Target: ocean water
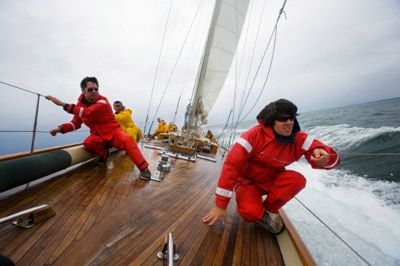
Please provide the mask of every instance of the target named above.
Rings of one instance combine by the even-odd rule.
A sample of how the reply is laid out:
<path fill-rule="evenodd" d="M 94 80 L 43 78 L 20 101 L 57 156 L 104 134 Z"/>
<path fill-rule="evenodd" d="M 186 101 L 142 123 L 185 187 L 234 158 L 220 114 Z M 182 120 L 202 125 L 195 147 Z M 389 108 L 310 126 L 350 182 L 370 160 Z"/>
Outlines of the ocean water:
<path fill-rule="evenodd" d="M 314 257 L 319 265 L 366 265 L 363 259 L 372 265 L 400 265 L 400 98 L 387 100 L 315 112 L 301 113 L 298 118 L 302 129 L 322 141 L 334 147 L 341 155 L 341 165 L 336 169 L 329 171 L 312 169 L 304 159 L 287 167 L 300 172 L 307 177 L 307 186 L 292 200 L 284 207 Z M 239 132 L 243 132 L 255 124 L 255 120 L 239 124 Z M 211 128 L 217 136 L 222 130 L 220 126 Z M 336 235 L 341 238 L 361 256 L 357 256 L 346 244 L 344 244 Z M 226 142 L 228 138 L 228 133 L 224 133 L 219 139 Z M 389 153 L 397 153 L 397 155 L 383 156 Z M 303 203 L 309 210 L 302 206 Z"/>

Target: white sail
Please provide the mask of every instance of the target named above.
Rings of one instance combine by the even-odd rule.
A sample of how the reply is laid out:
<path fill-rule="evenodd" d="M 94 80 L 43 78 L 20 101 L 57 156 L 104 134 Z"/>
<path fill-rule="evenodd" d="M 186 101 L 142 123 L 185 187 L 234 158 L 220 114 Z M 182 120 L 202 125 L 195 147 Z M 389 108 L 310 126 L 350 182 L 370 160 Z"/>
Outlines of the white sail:
<path fill-rule="evenodd" d="M 197 86 L 194 99 L 193 98 L 191 116 L 189 124 L 191 128 L 196 127 L 196 123 L 206 124 L 208 114 L 211 110 L 218 96 L 220 91 L 223 86 L 231 65 L 238 43 L 245 19 L 250 0 L 216 0 L 214 13 L 211 24 L 208 38 L 204 53 L 201 69 L 197 82 Z"/>

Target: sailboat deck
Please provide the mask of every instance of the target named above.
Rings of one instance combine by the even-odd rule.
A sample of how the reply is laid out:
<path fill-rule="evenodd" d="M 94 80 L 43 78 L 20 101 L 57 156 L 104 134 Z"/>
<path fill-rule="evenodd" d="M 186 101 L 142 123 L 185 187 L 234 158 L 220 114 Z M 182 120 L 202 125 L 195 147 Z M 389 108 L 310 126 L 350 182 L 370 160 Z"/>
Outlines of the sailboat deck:
<path fill-rule="evenodd" d="M 214 203 L 214 193 L 221 166 L 221 157 L 217 158 L 217 163 L 199 159 L 195 162 L 173 159 L 169 159 L 172 165 L 171 170 L 162 182 L 140 180 L 138 171 L 128 157 L 122 152 L 116 152 L 111 155 L 107 166 L 99 166 L 92 162 L 14 195 L 0 200 L 0 217 L 41 204 L 49 204 L 57 215 L 30 229 L 15 228 L 0 235 L 0 254 L 7 256 L 18 265 L 141 265 L 161 265 L 165 263 L 156 257 L 156 253 L 161 250 L 167 233 L 172 232 L 177 252 L 181 258 L 174 264 L 187 265 L 230 265 L 234 264 L 251 265 L 285 265 L 275 237 L 252 223 L 247 223 L 237 215 L 235 201 L 232 200 L 228 210 L 227 225 L 218 223 L 211 227 L 201 222 L 201 218 L 210 210 Z M 142 151 L 151 165 L 150 169 L 155 172 L 159 157 L 158 151 L 141 147 Z"/>

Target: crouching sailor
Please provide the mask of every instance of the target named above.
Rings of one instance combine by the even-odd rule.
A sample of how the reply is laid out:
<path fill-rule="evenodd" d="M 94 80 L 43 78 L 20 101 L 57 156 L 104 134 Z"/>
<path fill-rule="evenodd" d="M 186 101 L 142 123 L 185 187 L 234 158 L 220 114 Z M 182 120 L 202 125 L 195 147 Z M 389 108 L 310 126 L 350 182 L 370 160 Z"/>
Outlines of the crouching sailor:
<path fill-rule="evenodd" d="M 149 165 L 143 156 L 139 148 L 132 138 L 124 132 L 114 117 L 111 106 L 106 98 L 98 93 L 99 89 L 97 78 L 93 77 L 86 77 L 81 82 L 81 89 L 82 93 L 79 97 L 77 104 L 69 104 L 64 102 L 53 96 L 46 96 L 46 98 L 55 104 L 62 107 L 67 112 L 73 115 L 72 121 L 61 125 L 56 128 L 50 130 L 50 133 L 53 137 L 59 133 L 65 133 L 79 129 L 83 122 L 90 130 L 90 135 L 84 140 L 83 144 L 88 151 L 98 156 L 101 161 L 107 160 L 109 150 L 105 147 L 115 147 L 126 152 L 141 172 L 140 177 L 144 179 L 149 180 L 151 176 L 151 172 L 148 168 Z"/>
<path fill-rule="evenodd" d="M 299 160 L 303 155 L 313 168 L 329 170 L 337 166 L 340 160 L 338 154 L 331 148 L 301 130 L 296 118 L 297 112 L 297 106 L 285 99 L 281 99 L 267 105 L 257 116 L 258 124 L 241 135 L 230 151 L 224 163 L 218 183 L 214 208 L 201 220 L 211 225 L 220 220 L 225 224 L 226 209 L 234 190 L 239 214 L 247 221 L 256 222 L 271 233 L 277 234 L 283 231 L 284 225 L 278 213 L 279 209 L 283 206 L 306 186 L 306 178 L 298 172 L 291 170 L 286 170 L 285 167 Z M 267 195 L 266 199 L 262 201 L 263 195 Z"/>

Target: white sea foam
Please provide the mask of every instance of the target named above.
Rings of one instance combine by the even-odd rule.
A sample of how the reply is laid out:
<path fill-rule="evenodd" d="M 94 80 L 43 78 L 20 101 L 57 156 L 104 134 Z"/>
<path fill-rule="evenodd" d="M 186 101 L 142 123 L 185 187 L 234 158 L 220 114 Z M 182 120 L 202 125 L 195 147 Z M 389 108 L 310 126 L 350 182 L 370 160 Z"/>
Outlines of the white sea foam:
<path fill-rule="evenodd" d="M 296 170 L 304 174 L 307 178 L 307 187 L 298 194 L 297 198 L 309 208 L 366 259 L 370 263 L 374 265 L 400 265 L 400 204 L 391 204 L 393 197 L 399 198 L 400 184 L 394 182 L 380 181 L 371 181 L 362 177 L 356 176 L 342 170 L 325 171 L 312 169 L 304 162 L 299 162 L 292 165 L 290 169 Z M 284 206 L 316 259 L 319 265 L 362 265 L 363 263 L 351 250 L 342 243 L 301 205 L 294 199 Z"/>
<path fill-rule="evenodd" d="M 351 147 L 357 147 L 363 143 L 367 141 L 375 138 L 383 134 L 387 133 L 391 133 L 400 132 L 400 127 L 395 128 L 386 126 L 378 128 L 366 128 L 350 126 L 346 124 L 337 124 L 339 125 L 325 126 L 319 126 L 308 129 L 307 132 L 312 135 L 314 135 L 320 140 L 334 147 L 342 149 L 347 149 Z"/>

